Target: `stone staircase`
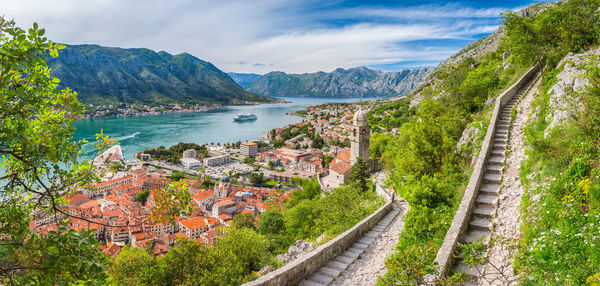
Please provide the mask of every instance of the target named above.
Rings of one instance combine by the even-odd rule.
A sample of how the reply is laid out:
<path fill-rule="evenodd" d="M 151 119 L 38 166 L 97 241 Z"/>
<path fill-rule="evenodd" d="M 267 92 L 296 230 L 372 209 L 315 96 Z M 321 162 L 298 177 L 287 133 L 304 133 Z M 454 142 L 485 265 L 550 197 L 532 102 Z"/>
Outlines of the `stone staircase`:
<path fill-rule="evenodd" d="M 468 226 L 460 241 L 461 244 L 468 244 L 480 241 L 485 245 L 489 244 L 493 229 L 493 219 L 497 211 L 499 194 L 503 176 L 504 164 L 509 135 L 509 131 L 511 120 L 511 112 L 523 95 L 528 93 L 535 83 L 539 78 L 540 72 L 532 80 L 514 95 L 511 99 L 502 109 L 496 124 L 496 128 L 493 140 L 492 150 L 486 162 L 482 181 L 476 196 L 475 203 Z M 466 285 L 471 285 L 474 279 L 480 277 L 483 273 L 483 265 L 476 265 L 472 268 L 463 262 L 463 257 L 458 249 L 452 272 L 455 273 L 461 272 L 466 274 L 467 281 Z"/>
<path fill-rule="evenodd" d="M 350 265 L 363 254 L 364 250 L 368 248 L 390 224 L 398 215 L 401 211 L 401 207 L 399 203 L 394 203 L 391 211 L 374 227 L 344 252 L 326 264 L 318 271 L 310 277 L 300 282 L 298 286 L 319 286 L 328 285 L 344 271 Z"/>

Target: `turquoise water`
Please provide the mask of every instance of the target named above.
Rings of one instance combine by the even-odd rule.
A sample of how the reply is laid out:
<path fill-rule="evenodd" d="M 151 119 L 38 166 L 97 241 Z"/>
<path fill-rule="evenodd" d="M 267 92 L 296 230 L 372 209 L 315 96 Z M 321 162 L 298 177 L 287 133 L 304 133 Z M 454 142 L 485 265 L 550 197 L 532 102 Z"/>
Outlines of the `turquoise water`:
<path fill-rule="evenodd" d="M 301 117 L 285 115 L 288 111 L 303 109 L 309 106 L 332 102 L 356 102 L 362 99 L 316 98 L 284 98 L 292 103 L 270 104 L 264 104 L 249 106 L 228 106 L 215 110 L 206 112 L 176 113 L 135 117 L 79 120 L 75 123 L 76 131 L 73 136 L 75 140 L 85 139 L 91 142 L 95 142 L 95 134 L 103 130 L 104 134 L 113 137 L 119 141 L 124 150 L 124 155 L 127 160 L 132 160 L 135 154 L 146 149 L 162 146 L 169 147 L 180 142 L 191 142 L 200 144 L 209 143 L 219 143 L 256 140 L 260 138 L 268 131 L 274 128 L 303 121 Z M 252 112 L 259 118 L 255 121 L 245 122 L 233 122 L 234 116 Z M 89 152 L 94 151 L 94 146 L 89 143 L 84 145 L 84 151 Z M 140 132 L 137 136 L 133 136 L 136 132 Z"/>

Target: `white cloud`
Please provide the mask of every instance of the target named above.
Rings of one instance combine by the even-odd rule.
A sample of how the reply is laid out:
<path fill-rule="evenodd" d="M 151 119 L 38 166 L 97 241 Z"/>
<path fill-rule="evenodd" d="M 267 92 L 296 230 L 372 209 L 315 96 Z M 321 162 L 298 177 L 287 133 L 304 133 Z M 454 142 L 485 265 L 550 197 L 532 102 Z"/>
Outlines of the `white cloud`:
<path fill-rule="evenodd" d="M 182 0 L 140 0 L 134 1 L 112 0 L 85 1 L 77 0 L 0 0 L 5 17 L 15 19 L 21 27 L 30 27 L 34 20 L 47 29 L 47 36 L 55 41 L 71 44 L 95 44 L 124 47 L 145 47 L 156 50 L 165 50 L 172 53 L 188 52 L 200 58 L 211 62 L 225 71 L 250 72 L 264 73 L 273 70 L 281 70 L 287 72 L 313 72 L 318 70 L 329 71 L 339 67 L 347 68 L 363 65 L 387 64 L 403 61 L 442 61 L 461 47 L 432 45 L 414 45 L 411 41 L 453 39 L 472 40 L 473 35 L 492 32 L 496 27 L 498 15 L 504 8 L 478 9 L 452 4 L 441 6 L 427 5 L 401 9 L 357 8 L 334 11 L 327 10 L 306 12 L 303 1 L 250 1 L 236 0 L 226 1 L 208 0 L 204 1 Z M 337 19 L 350 19 L 355 21 L 344 25 L 333 23 Z"/>

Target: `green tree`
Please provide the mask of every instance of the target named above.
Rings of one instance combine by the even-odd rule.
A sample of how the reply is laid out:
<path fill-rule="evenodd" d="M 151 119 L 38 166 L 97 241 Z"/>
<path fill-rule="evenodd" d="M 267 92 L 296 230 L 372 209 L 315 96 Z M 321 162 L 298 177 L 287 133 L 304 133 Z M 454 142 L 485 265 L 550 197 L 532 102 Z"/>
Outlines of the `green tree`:
<path fill-rule="evenodd" d="M 15 26 L 14 22 L 0 18 L 0 103 L 0 187 L 0 284 L 56 284 L 101 283 L 105 278 L 104 269 L 107 257 L 96 248 L 97 243 L 89 232 L 69 230 L 63 227 L 44 236 L 29 231 L 29 221 L 34 219 L 33 214 L 68 215 L 63 208 L 64 203 L 62 197 L 94 182 L 90 163 L 77 161 L 82 152 L 82 142 L 71 141 L 74 130 L 73 122 L 79 118 L 84 108 L 78 101 L 75 93 L 69 89 L 58 89 L 59 80 L 49 75 L 49 70 L 45 62 L 46 56 L 57 57 L 59 50 L 65 47 L 47 40 L 44 30 L 34 23 L 32 28 L 25 30 Z M 105 148 L 109 142 L 100 136 L 98 150 Z"/>
<path fill-rule="evenodd" d="M 243 213 L 233 217 L 232 225 L 237 228 L 248 228 L 253 229 L 257 226 L 255 226 L 256 222 L 256 217 L 253 215 L 249 213 Z"/>
<path fill-rule="evenodd" d="M 147 200 L 150 194 L 150 190 L 147 189 L 143 191 L 136 195 L 136 201 L 140 202 L 142 205 L 146 205 Z"/>
<path fill-rule="evenodd" d="M 110 278 L 108 280 L 110 284 L 117 285 L 158 285 L 160 280 L 161 273 L 161 269 L 159 269 L 158 261 L 145 250 L 141 248 L 135 247 L 124 246 L 119 254 L 115 257 L 113 265 L 109 268 L 108 273 Z"/>
<path fill-rule="evenodd" d="M 357 158 L 357 160 L 351 169 L 349 179 L 350 182 L 363 192 L 367 191 L 368 189 L 369 175 L 368 171 L 370 166 L 361 158 Z"/>
<path fill-rule="evenodd" d="M 256 186 L 260 186 L 261 185 L 265 182 L 264 175 L 262 172 L 258 173 L 257 172 L 253 172 L 251 175 L 250 180 L 251 184 Z"/>
<path fill-rule="evenodd" d="M 266 212 L 261 215 L 259 220 L 257 229 L 261 234 L 266 235 L 280 234 L 281 232 L 285 230 L 285 222 L 282 213 L 278 210 L 274 208 L 269 208 Z"/>

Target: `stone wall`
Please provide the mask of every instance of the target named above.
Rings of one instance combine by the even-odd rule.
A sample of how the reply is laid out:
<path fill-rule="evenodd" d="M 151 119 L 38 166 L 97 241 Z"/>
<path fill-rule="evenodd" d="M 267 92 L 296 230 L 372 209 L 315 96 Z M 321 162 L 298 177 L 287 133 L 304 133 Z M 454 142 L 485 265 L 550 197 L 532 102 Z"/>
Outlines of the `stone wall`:
<path fill-rule="evenodd" d="M 253 281 L 243 284 L 245 286 L 256 286 L 260 285 L 273 286 L 297 285 L 305 278 L 310 276 L 318 271 L 321 267 L 353 245 L 359 239 L 382 219 L 392 208 L 392 202 L 387 200 L 385 204 L 372 214 L 358 223 L 353 227 L 335 238 L 320 246 L 306 255 L 295 260 L 274 271 L 267 274 Z"/>
<path fill-rule="evenodd" d="M 500 114 L 501 110 L 512 97 L 523 87 L 530 81 L 539 68 L 537 64 L 529 70 L 514 84 L 500 95 L 496 100 L 491 120 L 471 177 L 462 199 L 461 203 L 457 211 L 443 243 L 438 252 L 435 261 L 437 264 L 440 275 L 444 275 L 451 269 L 455 252 L 459 241 L 467 227 L 474 204 L 476 198 L 482 181 L 487 159 L 493 147 L 493 139 L 496 129 L 496 123 Z"/>

